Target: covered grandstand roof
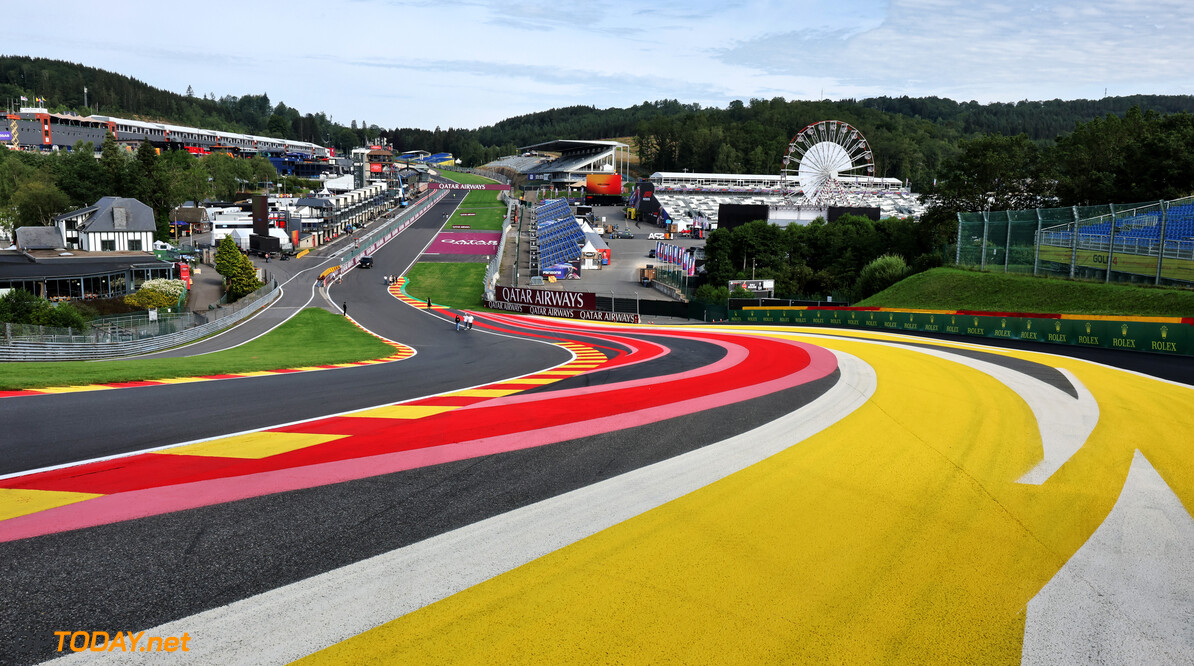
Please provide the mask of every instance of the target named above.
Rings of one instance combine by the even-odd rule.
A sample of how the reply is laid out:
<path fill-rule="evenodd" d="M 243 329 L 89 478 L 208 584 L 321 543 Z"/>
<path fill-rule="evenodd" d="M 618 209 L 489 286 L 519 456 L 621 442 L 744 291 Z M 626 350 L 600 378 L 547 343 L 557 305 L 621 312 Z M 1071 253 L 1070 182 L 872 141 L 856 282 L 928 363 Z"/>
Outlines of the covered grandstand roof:
<path fill-rule="evenodd" d="M 520 151 L 533 151 L 558 152 L 563 153 L 577 150 L 620 147 L 629 148 L 628 144 L 610 140 L 595 140 L 591 141 L 581 140 L 564 140 L 558 139 L 519 148 Z"/>

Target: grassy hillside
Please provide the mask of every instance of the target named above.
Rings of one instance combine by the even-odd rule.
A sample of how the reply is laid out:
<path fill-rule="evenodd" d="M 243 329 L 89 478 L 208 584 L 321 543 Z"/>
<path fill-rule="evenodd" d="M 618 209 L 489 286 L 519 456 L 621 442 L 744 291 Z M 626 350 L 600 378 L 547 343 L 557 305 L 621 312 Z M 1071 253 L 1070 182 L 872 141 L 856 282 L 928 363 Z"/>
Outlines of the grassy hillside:
<path fill-rule="evenodd" d="M 1011 274 L 987 273 L 949 268 L 937 268 L 911 277 L 855 305 L 902 308 L 1105 315 L 1194 317 L 1194 290 L 1085 282 Z"/>

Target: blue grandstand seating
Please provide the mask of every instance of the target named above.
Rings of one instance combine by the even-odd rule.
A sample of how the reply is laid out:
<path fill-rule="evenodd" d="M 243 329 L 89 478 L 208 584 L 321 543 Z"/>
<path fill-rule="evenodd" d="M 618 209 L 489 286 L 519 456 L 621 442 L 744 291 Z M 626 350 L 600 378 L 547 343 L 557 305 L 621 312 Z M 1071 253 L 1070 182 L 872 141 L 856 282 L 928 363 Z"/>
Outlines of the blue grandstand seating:
<path fill-rule="evenodd" d="M 566 200 L 562 199 L 545 200 L 535 207 L 535 216 L 537 223 L 535 245 L 538 251 L 538 256 L 532 258 L 532 268 L 536 270 L 555 264 L 566 263 L 579 258 L 585 239 L 584 233 L 579 222 L 573 216 Z"/>

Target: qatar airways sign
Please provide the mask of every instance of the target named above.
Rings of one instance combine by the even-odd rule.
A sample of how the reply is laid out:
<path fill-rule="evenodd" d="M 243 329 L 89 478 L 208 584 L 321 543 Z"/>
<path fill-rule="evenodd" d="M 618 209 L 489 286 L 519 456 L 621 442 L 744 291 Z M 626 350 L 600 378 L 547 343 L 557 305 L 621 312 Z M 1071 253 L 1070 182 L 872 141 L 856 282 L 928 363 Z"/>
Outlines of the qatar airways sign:
<path fill-rule="evenodd" d="M 425 253 L 434 254 L 472 254 L 495 255 L 501 238 L 501 232 L 441 232 L 427 249 Z"/>
<path fill-rule="evenodd" d="M 596 294 L 589 292 L 580 292 L 519 288 L 504 286 L 497 286 L 495 294 L 496 300 L 508 303 L 535 306 L 564 308 L 586 310 L 596 310 Z"/>
<path fill-rule="evenodd" d="M 630 323 L 639 323 L 639 316 L 635 313 L 625 313 L 546 306 L 532 305 L 499 301 L 485 301 L 486 306 L 492 309 L 518 313 L 542 316 L 566 318 L 591 321 Z"/>
<path fill-rule="evenodd" d="M 494 183 L 480 184 L 454 183 L 449 183 L 433 182 L 429 184 L 429 189 L 456 190 L 503 190 L 507 191 L 511 189 L 510 185 Z"/>

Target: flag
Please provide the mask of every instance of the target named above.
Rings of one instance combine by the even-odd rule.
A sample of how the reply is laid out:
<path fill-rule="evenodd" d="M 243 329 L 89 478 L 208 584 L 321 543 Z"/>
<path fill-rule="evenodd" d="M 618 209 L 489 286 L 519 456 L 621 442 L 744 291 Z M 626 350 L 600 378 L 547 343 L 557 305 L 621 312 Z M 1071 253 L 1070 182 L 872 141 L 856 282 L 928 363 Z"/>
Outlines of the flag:
<path fill-rule="evenodd" d="M 29 101 L 28 100 L 28 98 L 24 96 L 20 96 L 20 101 L 25 102 Z"/>

